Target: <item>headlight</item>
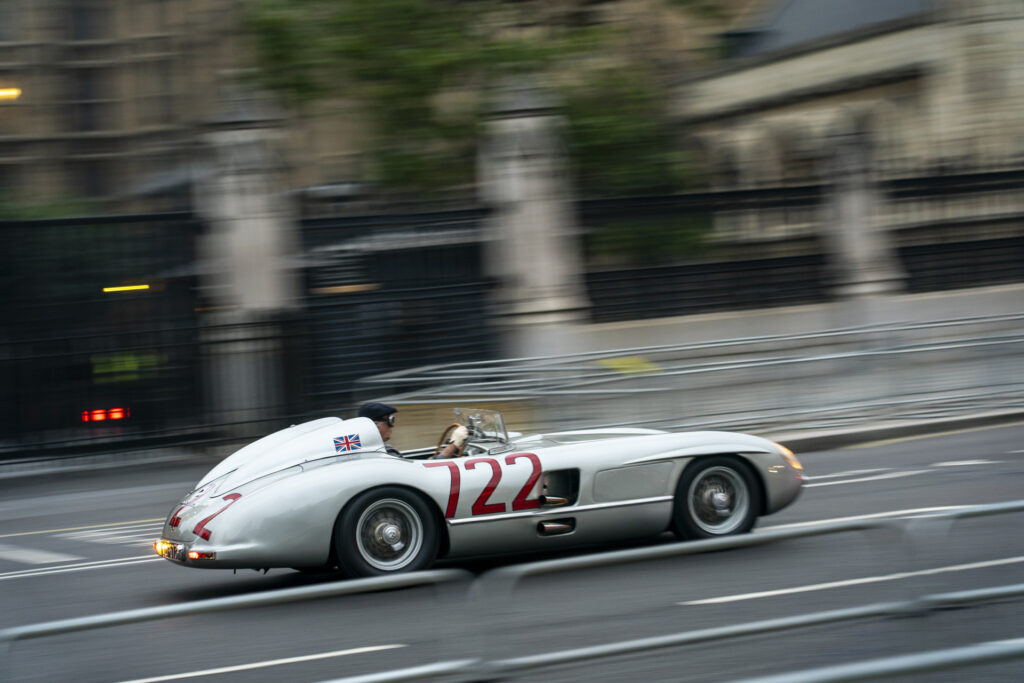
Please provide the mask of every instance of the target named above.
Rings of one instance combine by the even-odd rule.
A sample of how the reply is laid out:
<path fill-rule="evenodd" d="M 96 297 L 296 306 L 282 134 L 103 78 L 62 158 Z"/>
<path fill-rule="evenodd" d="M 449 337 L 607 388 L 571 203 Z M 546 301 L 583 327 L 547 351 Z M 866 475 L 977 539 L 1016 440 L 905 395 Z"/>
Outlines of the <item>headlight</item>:
<path fill-rule="evenodd" d="M 796 470 L 803 470 L 803 467 L 797 458 L 790 449 L 778 443 L 774 443 L 775 446 L 789 465 L 791 467 Z"/>

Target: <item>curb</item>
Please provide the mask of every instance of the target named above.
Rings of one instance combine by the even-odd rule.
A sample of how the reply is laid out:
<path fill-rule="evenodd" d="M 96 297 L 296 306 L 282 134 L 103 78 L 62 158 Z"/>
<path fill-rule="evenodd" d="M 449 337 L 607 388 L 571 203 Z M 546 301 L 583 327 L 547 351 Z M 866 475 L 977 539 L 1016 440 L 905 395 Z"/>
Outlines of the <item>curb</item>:
<path fill-rule="evenodd" d="M 143 451 L 34 459 L 5 461 L 0 461 L 0 480 L 22 477 L 59 474 L 179 462 L 198 462 L 202 457 L 179 449 L 163 449 L 155 451 Z"/>

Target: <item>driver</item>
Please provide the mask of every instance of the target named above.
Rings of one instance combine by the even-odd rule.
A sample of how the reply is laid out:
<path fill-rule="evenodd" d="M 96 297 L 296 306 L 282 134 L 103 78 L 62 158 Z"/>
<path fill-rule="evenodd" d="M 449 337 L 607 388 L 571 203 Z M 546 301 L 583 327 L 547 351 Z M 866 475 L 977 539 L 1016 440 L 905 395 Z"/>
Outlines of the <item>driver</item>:
<path fill-rule="evenodd" d="M 364 403 L 359 409 L 358 416 L 371 419 L 378 428 L 387 453 L 394 456 L 400 456 L 400 451 L 389 443 L 393 431 L 397 409 L 387 404 L 378 402 Z M 439 454 L 433 457 L 438 459 L 456 457 L 469 435 L 468 429 L 464 426 L 459 426 L 452 434 L 450 440 Z"/>

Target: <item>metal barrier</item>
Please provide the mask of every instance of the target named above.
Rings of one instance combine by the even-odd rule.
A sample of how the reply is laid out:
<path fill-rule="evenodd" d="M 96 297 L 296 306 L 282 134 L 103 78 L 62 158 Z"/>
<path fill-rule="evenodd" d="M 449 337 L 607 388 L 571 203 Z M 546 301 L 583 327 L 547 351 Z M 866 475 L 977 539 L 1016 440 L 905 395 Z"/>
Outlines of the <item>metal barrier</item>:
<path fill-rule="evenodd" d="M 473 658 L 435 662 L 420 666 L 341 679 L 335 683 L 362 683 L 417 680 L 440 676 L 468 677 L 473 680 L 490 679 L 541 667 L 809 626 L 872 617 L 926 612 L 947 607 L 1024 596 L 1024 583 L 1000 587 L 925 595 L 911 600 L 886 602 L 751 623 L 665 635 L 507 659 Z M 685 556 L 727 549 L 754 547 L 788 540 L 855 531 L 886 530 L 912 534 L 922 522 L 947 523 L 960 519 L 1024 512 L 1024 500 L 969 507 L 908 520 L 874 519 L 835 522 L 807 527 L 772 530 L 742 535 L 527 563 L 489 571 L 471 583 L 468 598 L 473 603 L 486 602 L 490 609 L 470 611 L 477 614 L 493 614 L 495 604 L 507 605 L 513 590 L 522 578 L 580 569 Z M 446 569 L 277 590 L 263 594 L 229 597 L 120 612 L 10 628 L 0 631 L 0 674 L 7 668 L 10 646 L 15 641 L 144 621 L 421 585 L 432 585 L 469 579 L 472 575 L 465 570 Z M 1023 649 L 1012 643 L 1007 646 L 997 644 L 880 660 L 877 667 L 935 667 L 1022 656 Z M 471 622 L 460 643 L 483 654 L 485 635 Z M 844 667 L 829 667 L 807 681 L 852 680 L 827 677 Z M 908 672 L 931 669 L 907 668 Z"/>
<path fill-rule="evenodd" d="M 1010 640 L 988 642 L 944 650 L 871 660 L 870 661 L 784 674 L 745 680 L 736 683 L 831 683 L 843 681 L 874 680 L 881 676 L 932 672 L 981 663 L 991 663 L 1024 658 L 1024 637 Z"/>
<path fill-rule="evenodd" d="M 666 635 L 508 659 L 479 658 L 444 662 L 337 680 L 331 683 L 375 683 L 420 680 L 429 676 L 463 676 L 471 680 L 491 680 L 536 668 L 762 633 L 878 616 L 903 615 L 984 601 L 1024 596 L 1024 583 L 996 588 L 927 595 L 909 600 L 879 603 L 745 624 Z M 908 532 L 922 521 L 941 522 L 1024 511 L 1024 500 L 970 507 L 903 522 L 876 519 L 829 523 L 810 527 L 775 530 L 739 536 L 604 553 L 517 565 L 490 571 L 475 581 L 471 588 L 471 601 L 488 604 L 489 610 L 473 611 L 492 615 L 495 603 L 505 605 L 519 580 L 525 577 L 625 563 L 668 558 L 845 532 L 881 529 Z M 484 634 L 471 625 L 459 642 L 484 652 Z"/>
<path fill-rule="evenodd" d="M 363 380 L 363 394 L 405 404 L 458 403 L 464 395 L 478 402 L 519 402 L 532 405 L 537 423 L 512 425 L 521 431 L 629 425 L 675 430 L 710 428 L 748 431 L 817 429 L 846 426 L 870 420 L 921 419 L 953 416 L 976 411 L 1024 408 L 1024 314 L 955 319 L 913 324 L 888 324 L 837 329 L 809 334 L 778 335 L 478 363 L 461 363 L 389 373 Z"/>
<path fill-rule="evenodd" d="M 245 595 L 188 602 L 174 605 L 137 609 L 16 627 L 0 630 L 0 675 L 9 668 L 10 646 L 16 641 L 153 620 L 300 601 L 423 585 L 434 585 L 473 578 L 468 571 L 456 569 L 445 569 L 388 576 L 368 578 L 311 586 L 282 589 L 254 595 Z"/>

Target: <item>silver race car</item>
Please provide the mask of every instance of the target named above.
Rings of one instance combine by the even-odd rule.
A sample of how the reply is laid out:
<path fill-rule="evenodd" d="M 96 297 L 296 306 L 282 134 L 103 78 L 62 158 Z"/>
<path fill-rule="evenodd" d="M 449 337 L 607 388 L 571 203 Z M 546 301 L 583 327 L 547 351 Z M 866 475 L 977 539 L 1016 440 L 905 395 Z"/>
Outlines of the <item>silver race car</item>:
<path fill-rule="evenodd" d="M 801 464 L 787 448 L 756 436 L 725 432 L 672 433 L 638 428 L 595 429 L 531 435 L 508 434 L 500 412 L 460 408 L 436 449 L 422 449 L 398 456 L 387 455 L 376 425 L 368 418 L 325 418 L 284 429 L 243 447 L 213 468 L 171 512 L 153 549 L 164 558 L 192 568 L 336 568 L 348 576 L 368 576 L 428 569 L 438 558 L 455 559 L 497 554 L 540 551 L 656 536 L 670 529 L 683 540 L 747 533 L 758 518 L 786 507 L 799 495 L 803 481 Z M 461 425 L 469 427 L 470 437 L 456 458 L 434 459 L 449 430 Z"/>

